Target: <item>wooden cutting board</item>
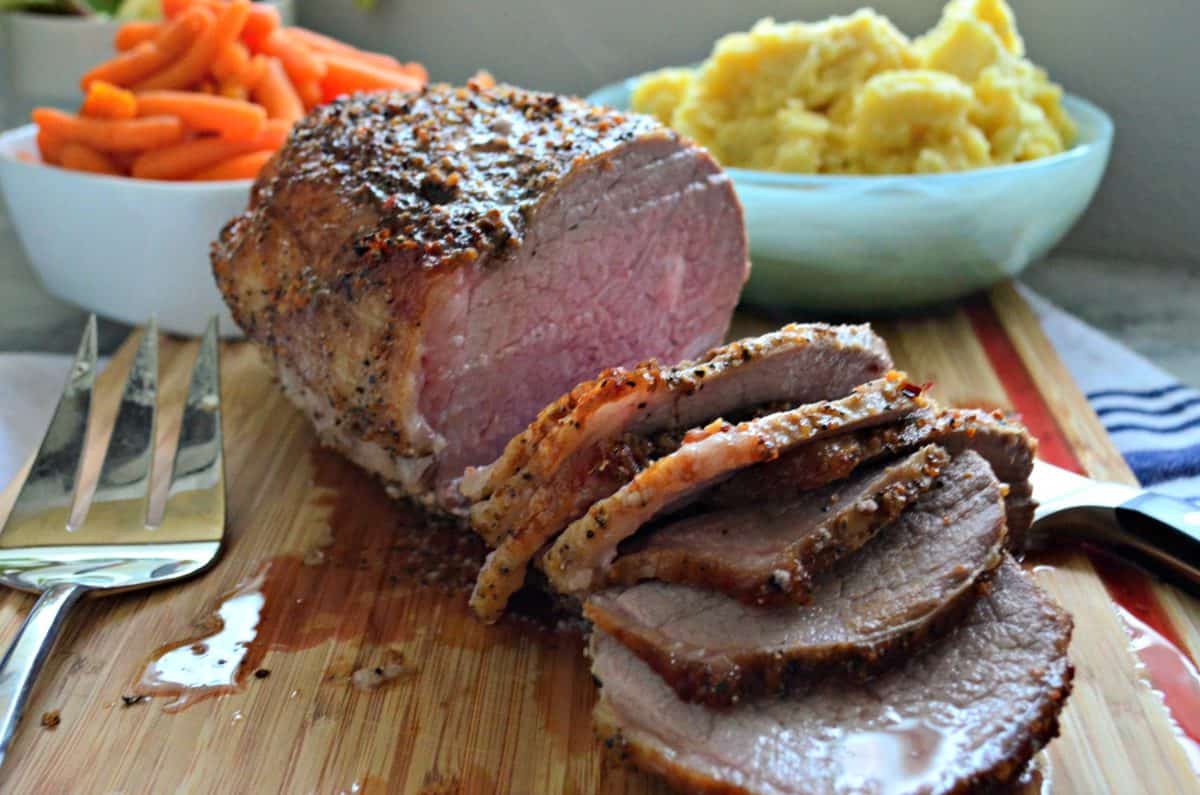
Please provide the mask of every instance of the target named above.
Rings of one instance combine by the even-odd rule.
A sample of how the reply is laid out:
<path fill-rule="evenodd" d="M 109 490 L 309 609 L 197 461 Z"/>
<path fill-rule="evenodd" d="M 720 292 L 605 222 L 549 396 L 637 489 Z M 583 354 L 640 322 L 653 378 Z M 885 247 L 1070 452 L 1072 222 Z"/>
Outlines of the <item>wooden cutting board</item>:
<path fill-rule="evenodd" d="M 156 591 L 92 601 L 80 606 L 46 667 L 0 779 L 3 792 L 161 792 L 648 793 L 665 791 L 655 779 L 608 764 L 592 733 L 590 711 L 596 695 L 577 638 L 555 636 L 524 623 L 485 627 L 469 617 L 463 594 L 448 587 L 463 571 L 451 565 L 434 586 L 418 584 L 430 554 L 478 554 L 474 543 L 457 544 L 445 530 L 427 530 L 413 511 L 388 501 L 379 487 L 335 456 L 317 450 L 306 422 L 283 400 L 248 344 L 229 344 L 222 350 L 229 510 L 229 546 L 218 566 L 198 579 Z M 1182 793 L 1200 790 L 1175 726 L 1139 668 L 1120 617 L 1088 557 L 1071 553 L 1037 569 L 1037 578 L 1076 618 L 1071 654 L 1078 671 L 1060 737 L 1050 748 L 1054 793 Z M 1043 456 L 1101 477 L 1129 481 L 1131 475 L 1015 290 L 1006 286 L 943 315 L 878 324 L 901 367 L 934 384 L 944 402 L 1018 410 L 1041 440 Z M 170 660 L 229 658 L 215 672 L 242 665 L 235 688 L 171 712 L 171 698 L 129 699 L 148 659 L 161 645 L 183 642 Z M 1139 580 L 1141 608 L 1195 658 L 1200 649 L 1200 604 L 1168 587 Z M 167 339 L 161 352 L 165 406 L 179 405 L 195 345 Z M 109 421 L 132 345 L 127 343 L 97 387 L 100 427 Z M 0 643 L 7 643 L 33 601 L 23 594 L 0 594 Z M 195 655 L 188 643 L 214 631 L 213 612 L 224 605 L 229 623 Z M 354 685 L 377 668 L 395 677 L 373 690 Z M 754 333 L 768 328 L 763 320 L 742 314 L 733 333 Z M 162 416 L 160 435 L 169 440 L 179 419 L 177 408 Z M 0 515 L 6 514 L 14 495 L 11 487 L 0 498 Z"/>

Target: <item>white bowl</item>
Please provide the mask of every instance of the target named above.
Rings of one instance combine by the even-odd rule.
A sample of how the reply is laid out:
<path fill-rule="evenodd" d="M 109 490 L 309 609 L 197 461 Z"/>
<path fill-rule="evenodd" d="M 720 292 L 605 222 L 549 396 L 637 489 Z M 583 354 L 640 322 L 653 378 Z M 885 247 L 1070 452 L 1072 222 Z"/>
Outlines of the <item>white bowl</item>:
<path fill-rule="evenodd" d="M 153 181 L 79 173 L 44 164 L 38 158 L 34 124 L 0 134 L 0 184 L 15 230 L 40 281 L 51 294 L 103 316 L 131 324 L 143 323 L 153 314 L 162 329 L 178 334 L 200 334 L 213 313 L 219 316 L 222 336 L 235 336 L 239 333 L 213 281 L 208 250 L 225 223 L 245 209 L 252 180 L 203 183 Z"/>

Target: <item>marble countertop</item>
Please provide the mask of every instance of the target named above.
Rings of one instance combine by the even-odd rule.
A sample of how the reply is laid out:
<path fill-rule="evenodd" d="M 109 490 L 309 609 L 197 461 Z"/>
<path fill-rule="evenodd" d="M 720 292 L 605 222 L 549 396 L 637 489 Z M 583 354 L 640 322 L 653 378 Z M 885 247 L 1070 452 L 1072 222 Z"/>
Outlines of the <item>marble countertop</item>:
<path fill-rule="evenodd" d="M 1183 381 L 1200 388 L 1200 266 L 1107 260 L 1060 253 L 1031 268 L 1024 277 L 1025 283 L 1054 302 L 1151 359 Z M 15 236 L 6 212 L 0 207 L 0 351 L 73 352 L 86 313 L 49 295 L 37 282 Z M 100 351 L 109 352 L 121 342 L 129 330 L 121 324 L 102 321 L 100 325 Z"/>

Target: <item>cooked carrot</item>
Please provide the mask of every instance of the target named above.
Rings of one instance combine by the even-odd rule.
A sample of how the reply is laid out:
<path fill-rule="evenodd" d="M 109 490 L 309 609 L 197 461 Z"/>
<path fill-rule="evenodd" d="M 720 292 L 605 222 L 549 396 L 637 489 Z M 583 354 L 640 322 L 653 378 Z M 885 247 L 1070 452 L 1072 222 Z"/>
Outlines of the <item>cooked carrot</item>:
<path fill-rule="evenodd" d="M 231 180 L 253 178 L 257 176 L 263 167 L 273 156 L 274 152 L 265 150 L 237 156 L 210 168 L 197 173 L 192 176 L 193 180 L 210 181 Z"/>
<path fill-rule="evenodd" d="M 253 141 L 243 142 L 232 142 L 213 137 L 194 139 L 171 146 L 149 151 L 136 158 L 131 169 L 132 175 L 139 178 L 166 180 L 185 179 L 200 171 L 212 167 L 237 156 L 261 150 L 274 151 L 284 144 L 288 131 L 288 126 L 274 123 L 265 127 L 263 133 Z"/>
<path fill-rule="evenodd" d="M 422 84 L 428 83 L 428 72 L 424 66 L 417 62 L 408 62 L 401 65 L 401 71 L 416 79 Z"/>
<path fill-rule="evenodd" d="M 309 48 L 297 39 L 292 38 L 286 30 L 276 28 L 263 41 L 262 52 L 279 58 L 293 84 L 297 85 L 307 81 L 320 80 L 326 73 L 326 66 Z"/>
<path fill-rule="evenodd" d="M 303 104 L 305 110 L 310 110 L 321 103 L 323 96 L 321 87 L 319 81 L 315 80 L 310 80 L 294 84 L 295 89 Z"/>
<path fill-rule="evenodd" d="M 114 37 L 114 47 L 119 51 L 126 51 L 143 42 L 155 40 L 162 27 L 162 23 L 147 21 L 130 21 L 122 25 L 117 31 Z"/>
<path fill-rule="evenodd" d="M 209 10 L 200 6 L 194 6 L 187 9 L 170 23 L 162 27 L 155 41 L 159 48 L 173 57 L 180 55 L 190 46 L 195 38 L 208 26 L 215 22 L 216 16 Z"/>
<path fill-rule="evenodd" d="M 102 153 L 76 142 L 70 142 L 63 146 L 60 157 L 60 163 L 62 167 L 78 171 L 101 174 L 118 175 L 122 173 L 120 167 L 111 159 Z"/>
<path fill-rule="evenodd" d="M 300 27 L 288 27 L 288 32 L 294 38 L 309 46 L 313 52 L 352 55 L 368 63 L 383 68 L 401 69 L 403 65 L 395 58 L 385 54 L 361 50 L 331 37 Z"/>
<path fill-rule="evenodd" d="M 107 153 L 151 149 L 176 143 L 184 137 L 184 127 L 179 118 L 172 116 L 155 116 L 124 120 L 94 119 L 79 117 L 53 108 L 36 108 L 32 114 L 33 120 L 41 128 L 47 130 L 49 135 L 56 135 L 66 142 L 78 142 Z"/>
<path fill-rule="evenodd" d="M 211 68 L 212 75 L 219 80 L 225 80 L 240 76 L 249 64 L 251 56 L 246 46 L 241 41 L 234 41 L 217 53 Z"/>
<path fill-rule="evenodd" d="M 186 88 L 202 80 L 211 67 L 216 55 L 239 36 L 248 15 L 250 4 L 249 0 L 232 0 L 218 15 L 215 22 L 197 37 L 183 56 L 164 69 L 137 83 L 134 88 L 139 91 Z"/>
<path fill-rule="evenodd" d="M 143 116 L 173 115 L 178 117 L 188 129 L 203 132 L 216 132 L 228 140 L 241 141 L 251 140 L 261 133 L 266 121 L 266 114 L 263 108 L 250 102 L 223 97 L 180 91 L 151 91 L 138 94 L 138 115 Z"/>
<path fill-rule="evenodd" d="M 268 119 L 261 137 L 257 139 L 263 148 L 277 149 L 285 143 L 292 130 L 293 125 L 281 119 Z"/>
<path fill-rule="evenodd" d="M 86 92 L 93 81 L 102 80 L 123 87 L 129 87 L 164 68 L 190 45 L 214 19 L 207 9 L 197 7 L 187 11 L 162 29 L 154 41 L 145 41 L 112 59 L 96 66 L 83 75 L 80 82 L 81 88 Z"/>
<path fill-rule="evenodd" d="M 421 88 L 422 83 L 414 77 L 397 71 L 382 69 L 355 57 L 341 54 L 326 53 L 322 57 L 327 67 L 327 73 L 322 82 L 323 97 L 326 102 L 342 95 L 358 92 L 385 89 L 416 90 Z"/>
<path fill-rule="evenodd" d="M 266 74 L 268 63 L 267 56 L 259 55 L 254 55 L 250 60 L 246 68 L 241 72 L 240 81 L 248 90 L 253 90 Z"/>
<path fill-rule="evenodd" d="M 256 53 L 262 49 L 262 44 L 270 34 L 281 26 L 281 19 L 278 10 L 272 6 L 257 3 L 252 6 L 242 33 L 242 38 Z"/>
<path fill-rule="evenodd" d="M 161 0 L 161 7 L 164 17 L 169 18 L 174 18 L 188 8 L 194 6 L 194 0 Z"/>
<path fill-rule="evenodd" d="M 97 65 L 83 75 L 80 85 L 84 92 L 88 90 L 92 82 L 100 80 L 117 85 L 126 86 L 142 79 L 165 66 L 171 58 L 156 46 L 154 42 L 146 41 L 110 60 Z"/>
<path fill-rule="evenodd" d="M 127 119 L 136 117 L 138 109 L 137 99 L 133 92 L 118 87 L 104 81 L 97 80 L 91 83 L 80 111 L 82 115 L 94 118 Z"/>
<path fill-rule="evenodd" d="M 266 72 L 252 90 L 252 97 L 265 108 L 268 117 L 293 122 L 301 118 L 305 113 L 303 104 L 294 87 L 289 80 L 279 59 L 272 57 L 267 59 Z"/>
<path fill-rule="evenodd" d="M 231 78 L 220 82 L 217 87 L 217 95 L 231 99 L 245 101 L 249 99 L 249 92 L 244 85 L 235 78 Z"/>
<path fill-rule="evenodd" d="M 281 20 L 278 9 L 270 5 L 256 3 L 251 7 L 243 35 L 247 37 L 247 41 L 259 41 L 273 30 L 281 25 Z M 163 0 L 163 7 L 165 16 L 172 16 L 168 9 L 172 12 L 177 13 L 190 5 L 204 6 L 218 15 L 228 4 L 229 0 Z"/>
<path fill-rule="evenodd" d="M 66 141 L 63 136 L 52 129 L 39 126 L 36 139 L 39 151 L 44 162 L 56 165 L 60 163 L 61 153 Z"/>

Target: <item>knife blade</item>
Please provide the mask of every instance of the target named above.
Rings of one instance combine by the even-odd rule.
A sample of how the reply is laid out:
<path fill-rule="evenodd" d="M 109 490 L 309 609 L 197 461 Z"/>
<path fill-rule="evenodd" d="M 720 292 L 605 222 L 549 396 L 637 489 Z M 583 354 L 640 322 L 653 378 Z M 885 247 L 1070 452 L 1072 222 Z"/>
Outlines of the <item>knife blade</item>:
<path fill-rule="evenodd" d="M 1102 545 L 1120 557 L 1139 564 L 1193 594 L 1200 596 L 1200 510 L 1185 501 L 1124 484 L 1094 480 L 1037 459 L 1031 478 L 1034 498 L 1039 503 L 1028 539 L 1030 548 L 1049 548 L 1066 542 L 1087 541 Z"/>

